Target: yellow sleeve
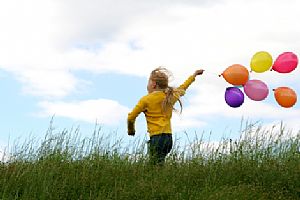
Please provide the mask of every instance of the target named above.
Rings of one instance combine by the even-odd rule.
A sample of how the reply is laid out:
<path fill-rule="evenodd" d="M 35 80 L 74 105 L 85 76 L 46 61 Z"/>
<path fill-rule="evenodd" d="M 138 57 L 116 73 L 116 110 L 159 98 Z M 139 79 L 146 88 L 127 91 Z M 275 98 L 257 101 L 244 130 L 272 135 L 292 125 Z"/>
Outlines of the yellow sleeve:
<path fill-rule="evenodd" d="M 128 115 L 127 123 L 128 127 L 128 133 L 135 133 L 135 122 L 136 118 L 141 112 L 145 111 L 146 107 L 146 103 L 145 98 L 141 98 L 137 104 L 134 108 Z"/>
<path fill-rule="evenodd" d="M 191 75 L 184 83 L 180 85 L 177 89 L 180 94 L 180 96 L 183 96 L 185 94 L 185 90 L 195 81 L 195 76 L 193 75 Z"/>

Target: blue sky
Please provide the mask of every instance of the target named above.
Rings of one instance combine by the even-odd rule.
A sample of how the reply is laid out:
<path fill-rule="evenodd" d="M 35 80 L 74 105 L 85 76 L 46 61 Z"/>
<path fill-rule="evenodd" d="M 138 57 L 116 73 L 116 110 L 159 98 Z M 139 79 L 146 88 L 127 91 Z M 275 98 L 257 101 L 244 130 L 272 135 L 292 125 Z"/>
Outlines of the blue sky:
<path fill-rule="evenodd" d="M 173 120 L 173 132 L 182 135 L 184 131 L 191 132 L 211 132 L 216 140 L 224 134 L 235 136 L 242 118 L 252 121 L 260 121 L 267 127 L 283 121 L 287 127 L 299 131 L 300 109 L 299 102 L 291 109 L 282 108 L 276 103 L 271 89 L 282 86 L 290 86 L 300 95 L 300 71 L 299 67 L 290 74 L 281 74 L 274 72 L 266 72 L 261 74 L 251 73 L 251 79 L 259 79 L 267 83 L 270 93 L 266 100 L 259 102 L 252 101 L 246 97 L 245 102 L 240 108 L 230 108 L 224 101 L 225 88 L 230 86 L 225 80 L 217 76 L 230 65 L 238 63 L 248 67 L 252 56 L 259 51 L 268 51 L 274 59 L 283 52 L 291 51 L 300 56 L 300 29 L 298 25 L 300 3 L 295 0 L 287 2 L 276 0 L 246 1 L 242 0 L 194 1 L 162 1 L 158 3 L 144 0 L 127 0 L 119 1 L 97 0 L 47 1 L 29 0 L 25 3 L 14 0 L 1 0 L 0 5 L 0 75 L 1 107 L 0 146 L 19 137 L 26 138 L 30 136 L 43 137 L 53 115 L 55 127 L 59 130 L 80 126 L 83 135 L 88 135 L 92 133 L 96 121 L 108 131 L 115 130 L 126 137 L 126 118 L 128 113 L 146 92 L 147 79 L 151 70 L 159 66 L 164 66 L 173 72 L 174 78 L 170 85 L 177 86 L 198 68 L 206 69 L 205 73 L 194 82 L 183 99 L 184 105 L 183 114 L 179 116 L 175 114 Z M 137 136 L 145 136 L 146 130 L 144 115 L 137 118 Z"/>

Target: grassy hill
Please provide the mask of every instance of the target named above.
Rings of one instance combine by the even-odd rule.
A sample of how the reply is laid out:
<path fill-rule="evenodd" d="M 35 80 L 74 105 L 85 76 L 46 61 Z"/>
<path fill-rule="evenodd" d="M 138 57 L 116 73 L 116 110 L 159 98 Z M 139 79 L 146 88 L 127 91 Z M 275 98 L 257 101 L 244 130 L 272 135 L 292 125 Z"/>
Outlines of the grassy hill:
<path fill-rule="evenodd" d="M 121 150 L 118 146 L 118 142 L 110 145 L 102 144 L 103 136 L 97 130 L 92 138 L 79 139 L 77 132 L 63 131 L 54 135 L 50 127 L 43 142 L 39 143 L 32 140 L 13 148 L 8 161 L 0 163 L 0 199 L 119 199 L 159 199 L 163 200 L 170 199 L 266 199 L 300 199 L 300 132 L 296 135 L 291 135 L 282 128 L 276 132 L 251 127 L 241 132 L 241 138 L 234 140 L 224 139 L 212 148 L 206 148 L 202 139 L 190 143 L 190 151 L 181 151 L 175 147 L 168 157 L 165 166 L 153 166 L 148 164 L 146 155 L 142 145 L 135 147 L 136 151 L 132 152 Z"/>

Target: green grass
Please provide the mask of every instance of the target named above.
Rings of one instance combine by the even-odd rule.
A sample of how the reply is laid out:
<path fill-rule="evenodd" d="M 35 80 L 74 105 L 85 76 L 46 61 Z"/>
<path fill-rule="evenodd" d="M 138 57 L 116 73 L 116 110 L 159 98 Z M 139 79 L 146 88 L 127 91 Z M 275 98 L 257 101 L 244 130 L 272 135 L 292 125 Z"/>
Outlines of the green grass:
<path fill-rule="evenodd" d="M 93 137 L 81 139 L 78 129 L 69 131 L 65 130 L 55 134 L 51 125 L 43 141 L 30 140 L 22 144 L 15 144 L 11 150 L 9 161 L 0 164 L 0 199 L 119 199 L 209 199 L 300 199 L 300 133 L 292 135 L 282 127 L 278 131 L 272 130 L 263 130 L 259 125 L 247 124 L 239 139 L 234 140 L 223 138 L 218 145 L 211 146 L 201 138 L 191 142 L 183 151 L 176 144 L 163 167 L 149 165 L 145 151 L 145 143 L 139 141 L 126 147 L 122 147 L 122 140 L 115 139 L 111 136 L 104 136 L 99 129 L 95 130 Z"/>

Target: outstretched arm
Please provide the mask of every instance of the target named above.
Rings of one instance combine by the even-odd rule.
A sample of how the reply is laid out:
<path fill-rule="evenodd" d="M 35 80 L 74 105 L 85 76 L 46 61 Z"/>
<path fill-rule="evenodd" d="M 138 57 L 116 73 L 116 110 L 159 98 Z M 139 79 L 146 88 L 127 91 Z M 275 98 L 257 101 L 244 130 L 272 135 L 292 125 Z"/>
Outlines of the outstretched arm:
<path fill-rule="evenodd" d="M 183 84 L 178 87 L 178 89 L 184 90 L 184 91 L 195 81 L 195 77 L 199 75 L 202 75 L 204 71 L 203 69 L 198 69 L 200 70 L 196 70 L 193 75 L 190 76 Z M 182 96 L 184 94 L 183 92 Z"/>

